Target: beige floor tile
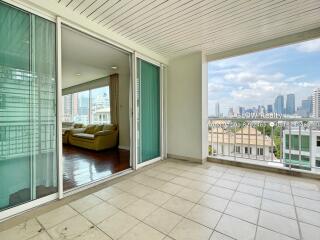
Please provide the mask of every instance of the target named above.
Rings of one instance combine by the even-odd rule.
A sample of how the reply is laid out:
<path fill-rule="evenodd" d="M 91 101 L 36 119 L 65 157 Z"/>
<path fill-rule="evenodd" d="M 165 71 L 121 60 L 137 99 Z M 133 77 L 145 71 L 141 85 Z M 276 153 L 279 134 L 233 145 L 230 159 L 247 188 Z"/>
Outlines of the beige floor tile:
<path fill-rule="evenodd" d="M 294 240 L 294 239 L 276 232 L 260 227 L 258 227 L 257 230 L 256 236 L 256 240 Z"/>
<path fill-rule="evenodd" d="M 74 209 L 79 212 L 83 212 L 103 202 L 102 200 L 94 195 L 89 195 L 87 196 L 72 202 L 69 205 Z"/>
<path fill-rule="evenodd" d="M 299 207 L 300 207 L 314 211 L 320 212 L 320 202 L 318 201 L 309 199 L 296 196 L 294 197 L 295 205 Z"/>
<path fill-rule="evenodd" d="M 239 182 L 241 181 L 242 177 L 237 175 L 225 173 L 225 174 L 222 175 L 221 179 L 232 181 L 240 183 Z"/>
<path fill-rule="evenodd" d="M 177 177 L 176 175 L 168 173 L 162 172 L 155 177 L 157 178 L 165 181 L 169 181 L 172 180 L 172 179 Z"/>
<path fill-rule="evenodd" d="M 158 208 L 158 206 L 142 199 L 140 199 L 124 208 L 123 211 L 140 220 L 142 220 L 149 215 Z"/>
<path fill-rule="evenodd" d="M 127 190 L 127 192 L 139 198 L 142 198 L 143 197 L 152 191 L 153 189 L 149 187 L 145 186 L 141 184 L 138 184 L 138 185 L 132 188 Z"/>
<path fill-rule="evenodd" d="M 199 224 L 187 219 L 183 219 L 170 233 L 171 234 L 168 235 L 177 240 L 187 240 L 185 239 L 192 240 L 208 240 L 212 232 L 212 230 Z"/>
<path fill-rule="evenodd" d="M 290 218 L 296 219 L 296 217 L 295 208 L 291 205 L 286 204 L 270 200 L 266 199 L 263 199 L 262 202 L 261 209 L 267 211 L 280 215 Z"/>
<path fill-rule="evenodd" d="M 193 180 L 185 187 L 189 188 L 199 191 L 203 192 L 207 192 L 212 186 L 212 185 L 207 183 Z"/>
<path fill-rule="evenodd" d="M 88 210 L 81 214 L 85 217 L 90 221 L 95 224 L 97 224 L 101 222 L 107 218 L 113 215 L 119 211 L 118 209 L 110 204 L 106 203 L 102 203 Z"/>
<path fill-rule="evenodd" d="M 261 202 L 261 198 L 248 194 L 240 192 L 237 192 L 233 195 L 232 200 L 233 201 L 238 202 L 243 204 L 257 208 L 260 208 Z"/>
<path fill-rule="evenodd" d="M 264 180 L 260 180 L 246 177 L 244 177 L 241 181 L 241 183 L 248 185 L 250 185 L 262 188 L 264 187 Z"/>
<path fill-rule="evenodd" d="M 83 217 L 79 215 L 74 217 L 73 217 L 47 230 L 50 236 L 54 239 L 72 239 L 81 234 L 89 230 L 89 229 L 94 226 L 87 220 Z"/>
<path fill-rule="evenodd" d="M 106 188 L 94 193 L 94 195 L 100 198 L 101 199 L 106 201 L 110 199 L 120 195 L 124 193 L 123 191 L 117 188 L 112 186 L 113 187 L 110 187 Z"/>
<path fill-rule="evenodd" d="M 239 183 L 233 181 L 222 179 L 220 179 L 213 185 L 226 188 L 233 190 L 234 190 L 238 187 Z"/>
<path fill-rule="evenodd" d="M 227 236 L 216 231 L 214 231 L 211 236 L 210 240 L 235 240 L 232 238 Z"/>
<path fill-rule="evenodd" d="M 225 210 L 229 201 L 229 200 L 224 199 L 219 197 L 208 194 L 205 194 L 201 200 L 197 203 L 203 206 L 208 207 L 215 210 L 222 212 Z"/>
<path fill-rule="evenodd" d="M 187 215 L 186 218 L 190 219 L 212 229 L 214 229 L 219 220 L 221 216 L 221 213 L 219 212 L 206 207 L 204 207 L 200 205 L 195 205 Z"/>
<path fill-rule="evenodd" d="M 249 206 L 234 202 L 231 201 L 228 205 L 226 211 L 225 209 L 225 213 L 249 222 L 254 223 L 252 224 L 257 224 L 257 222 L 259 214 L 259 210 L 255 208 Z"/>
<path fill-rule="evenodd" d="M 165 236 L 165 235 L 143 223 L 140 223 L 134 227 L 126 233 L 119 239 L 121 240 L 160 240 L 164 238 Z"/>
<path fill-rule="evenodd" d="M 242 240 L 244 239 L 249 240 L 253 240 L 255 236 L 256 226 L 256 225 L 247 222 L 231 216 L 227 215 L 223 215 L 220 220 L 215 230 L 216 230 L 222 233 L 235 239 Z"/>
<path fill-rule="evenodd" d="M 113 185 L 113 187 L 115 187 L 123 191 L 127 191 L 133 188 L 138 185 L 137 182 L 133 181 L 133 178 L 136 177 L 136 178 L 140 176 L 144 177 L 143 176 L 145 175 L 137 174 L 139 175 L 135 175 L 135 176 L 130 178 L 130 179 L 122 181 Z M 146 175 L 145 177 L 147 177 Z"/>
<path fill-rule="evenodd" d="M 123 193 L 125 194 L 122 194 L 113 198 L 109 199 L 108 202 L 109 203 L 118 208 L 122 209 L 129 205 L 130 204 L 137 201 L 139 199 L 133 195 L 128 193 Z"/>
<path fill-rule="evenodd" d="M 298 196 L 311 199 L 314 200 L 320 201 L 320 192 L 318 191 L 305 190 L 300 188 L 292 188 L 292 194 Z"/>
<path fill-rule="evenodd" d="M 291 185 L 294 189 L 294 187 L 304 189 L 302 190 L 307 190 L 320 191 L 319 184 L 312 183 L 310 182 L 296 180 L 292 180 L 294 181 L 291 181 Z"/>
<path fill-rule="evenodd" d="M 172 195 L 168 194 L 167 193 L 156 190 L 152 190 L 152 191 L 142 198 L 156 205 L 162 205 L 166 202 L 171 198 L 172 198 Z"/>
<path fill-rule="evenodd" d="M 139 223 L 139 221 L 133 217 L 121 211 L 119 211 L 119 212 L 107 219 L 98 225 L 99 230 L 100 229 L 113 239 L 117 239 L 123 235 L 132 228 Z"/>
<path fill-rule="evenodd" d="M 277 183 L 273 182 L 266 182 L 265 184 L 265 188 L 271 190 L 280 192 L 284 193 L 291 194 L 291 190 L 290 186 Z"/>
<path fill-rule="evenodd" d="M 237 191 L 253 195 L 259 197 L 261 197 L 263 192 L 263 188 L 252 186 L 244 184 L 240 183 L 242 184 L 238 184 L 240 185 L 238 186 Z"/>
<path fill-rule="evenodd" d="M 161 171 L 161 169 L 154 168 L 143 172 L 143 174 L 144 174 L 151 177 L 155 177 L 161 173 L 160 169 Z"/>
<path fill-rule="evenodd" d="M 85 232 L 79 235 L 74 238 L 71 239 L 73 240 L 112 240 L 111 238 L 104 233 L 99 229 L 95 227 L 93 228 L 91 228 Z"/>
<path fill-rule="evenodd" d="M 264 198 L 280 202 L 287 204 L 293 205 L 293 199 L 292 195 L 284 193 L 279 192 L 277 191 L 269 190 L 265 189 L 263 193 L 263 198 Z"/>
<path fill-rule="evenodd" d="M 173 179 L 169 182 L 176 184 L 184 186 L 188 186 L 191 182 L 193 180 L 191 180 L 187 178 L 181 177 L 177 177 Z"/>
<path fill-rule="evenodd" d="M 300 223 L 300 225 L 302 237 L 303 240 L 312 240 L 319 239 L 320 233 L 320 228 L 316 227 L 315 226 L 304 223 Z"/>
<path fill-rule="evenodd" d="M 233 197 L 234 192 L 233 190 L 222 187 L 217 186 L 213 186 L 207 193 L 220 197 L 227 199 L 231 199 L 232 195 Z"/>
<path fill-rule="evenodd" d="M 173 197 L 165 203 L 162 207 L 177 214 L 184 216 L 189 212 L 194 205 L 195 204 L 191 202 L 178 197 Z"/>
<path fill-rule="evenodd" d="M 167 234 L 181 221 L 182 217 L 165 209 L 161 208 L 159 208 L 143 220 L 146 223 L 159 231 L 164 233 Z"/>
<path fill-rule="evenodd" d="M 204 193 L 199 191 L 187 188 L 184 188 L 175 195 L 179 197 L 180 197 L 189 201 L 197 203 L 202 197 L 204 194 Z"/>
<path fill-rule="evenodd" d="M 52 240 L 52 239 L 48 234 L 48 233 L 43 231 L 43 232 L 40 233 L 33 237 L 27 240 Z"/>
<path fill-rule="evenodd" d="M 315 225 L 319 227 L 320 227 L 320 213 L 318 212 L 313 211 L 297 207 L 296 210 L 297 210 L 298 220 L 303 222 Z"/>
<path fill-rule="evenodd" d="M 295 238 L 299 239 L 299 230 L 298 225 L 296 220 L 290 219 L 282 216 L 267 212 L 261 210 L 260 212 L 259 221 L 258 225 L 279 233 Z"/>
<path fill-rule="evenodd" d="M 160 188 L 159 189 L 159 190 L 169 194 L 174 195 L 180 191 L 183 187 L 180 185 L 174 184 L 169 182 L 165 184 Z"/>
<path fill-rule="evenodd" d="M 42 228 L 36 219 L 31 219 L 14 227 L 9 229 L 2 232 L 0 232 L 0 239 L 3 240 L 25 240 L 37 235 Z"/>
<path fill-rule="evenodd" d="M 65 206 L 60 207 L 49 212 L 41 215 L 38 217 L 37 218 L 42 225 L 47 229 L 56 225 L 68 219 L 77 215 L 78 213 L 68 205 L 63 205 Z"/>

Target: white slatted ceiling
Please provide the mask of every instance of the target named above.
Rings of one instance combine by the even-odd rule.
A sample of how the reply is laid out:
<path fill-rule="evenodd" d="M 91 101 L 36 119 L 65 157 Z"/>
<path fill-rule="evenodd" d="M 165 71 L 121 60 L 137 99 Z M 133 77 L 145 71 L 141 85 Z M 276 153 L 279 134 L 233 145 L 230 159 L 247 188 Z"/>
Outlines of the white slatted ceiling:
<path fill-rule="evenodd" d="M 241 0 L 237 1 L 231 0 L 57 0 L 58 3 L 117 33 L 134 41 L 160 54 L 170 57 L 186 54 L 198 50 L 202 50 L 209 54 L 221 52 L 253 44 L 294 33 L 320 27 L 320 0 Z"/>

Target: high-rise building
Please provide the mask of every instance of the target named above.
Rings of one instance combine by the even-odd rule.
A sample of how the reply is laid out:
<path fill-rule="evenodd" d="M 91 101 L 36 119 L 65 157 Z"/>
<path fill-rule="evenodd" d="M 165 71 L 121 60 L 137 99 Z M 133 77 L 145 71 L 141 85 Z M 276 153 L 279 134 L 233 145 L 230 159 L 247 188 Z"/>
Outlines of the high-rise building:
<path fill-rule="evenodd" d="M 303 100 L 302 99 L 301 106 L 301 107 L 306 114 L 306 115 L 310 116 L 312 113 L 312 97 L 311 96 L 307 98 L 309 99 Z"/>
<path fill-rule="evenodd" d="M 245 112 L 245 108 L 240 106 L 239 109 L 239 115 L 243 115 Z"/>
<path fill-rule="evenodd" d="M 280 114 L 284 114 L 284 96 L 282 95 L 280 95 L 276 97 L 274 105 L 274 112 Z"/>
<path fill-rule="evenodd" d="M 287 114 L 291 115 L 295 113 L 295 94 L 289 94 L 287 95 L 286 104 L 286 114 Z"/>
<path fill-rule="evenodd" d="M 228 115 L 229 117 L 233 117 L 234 116 L 234 112 L 232 106 L 230 109 L 229 107 Z"/>
<path fill-rule="evenodd" d="M 216 117 L 220 117 L 220 106 L 218 101 L 215 105 L 215 115 Z"/>
<path fill-rule="evenodd" d="M 270 105 L 267 105 L 267 113 L 272 113 L 273 111 L 273 107 L 270 103 Z"/>
<path fill-rule="evenodd" d="M 317 117 L 316 118 L 320 117 L 320 88 L 315 88 L 317 89 L 314 89 L 312 97 L 312 101 L 313 117 Z"/>

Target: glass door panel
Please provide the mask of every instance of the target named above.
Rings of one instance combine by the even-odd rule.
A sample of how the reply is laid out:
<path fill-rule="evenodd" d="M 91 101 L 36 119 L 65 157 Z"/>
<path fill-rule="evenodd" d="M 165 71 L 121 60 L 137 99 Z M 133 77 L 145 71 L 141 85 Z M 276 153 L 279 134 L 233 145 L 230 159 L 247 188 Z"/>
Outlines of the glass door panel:
<path fill-rule="evenodd" d="M 1 41 L 0 48 L 0 178 L 0 211 L 25 202 L 57 192 L 56 145 L 56 91 L 55 56 L 55 24 L 6 4 L 0 2 L 0 37 Z"/>
<path fill-rule="evenodd" d="M 141 59 L 138 59 L 137 64 L 137 120 L 138 128 L 137 126 L 138 134 L 137 142 L 138 150 L 138 164 L 140 164 L 160 157 L 161 146 L 160 145 L 160 74 L 160 67 L 152 64 Z"/>

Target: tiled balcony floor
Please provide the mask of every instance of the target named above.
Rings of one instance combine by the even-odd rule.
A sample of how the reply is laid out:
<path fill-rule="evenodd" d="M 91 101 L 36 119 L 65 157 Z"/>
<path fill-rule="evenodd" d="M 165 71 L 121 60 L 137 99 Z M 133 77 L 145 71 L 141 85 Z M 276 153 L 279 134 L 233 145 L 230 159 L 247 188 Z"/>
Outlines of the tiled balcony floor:
<path fill-rule="evenodd" d="M 227 240 L 231 239 L 284 240 L 296 239 L 315 240 L 320 239 L 320 186 L 318 181 L 299 178 L 210 163 L 202 165 L 170 160 L 141 170 L 137 174 L 111 186 L 37 217 L 17 226 L 0 233 L 0 240 L 36 240 L 59 239 L 98 240 L 118 239 L 125 240 L 189 239 L 202 240 Z"/>

